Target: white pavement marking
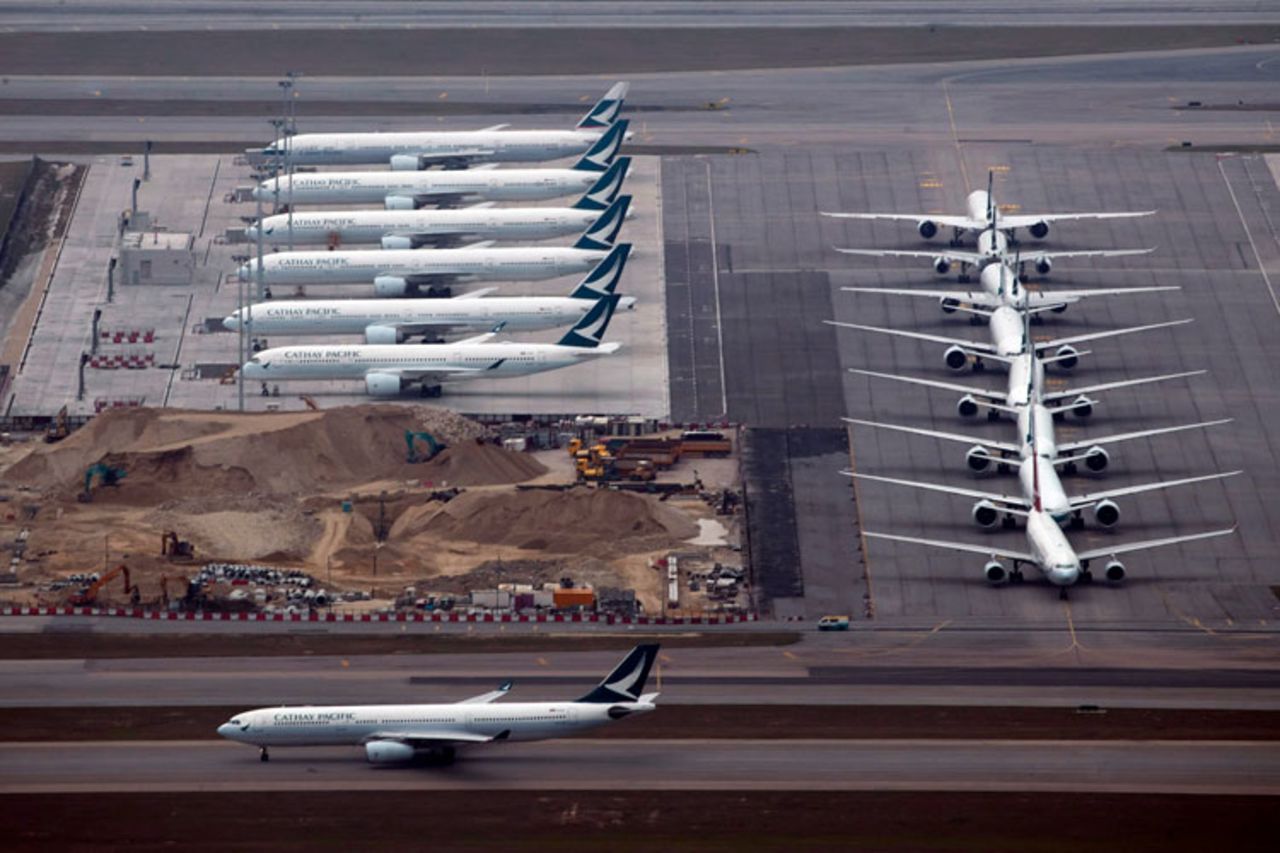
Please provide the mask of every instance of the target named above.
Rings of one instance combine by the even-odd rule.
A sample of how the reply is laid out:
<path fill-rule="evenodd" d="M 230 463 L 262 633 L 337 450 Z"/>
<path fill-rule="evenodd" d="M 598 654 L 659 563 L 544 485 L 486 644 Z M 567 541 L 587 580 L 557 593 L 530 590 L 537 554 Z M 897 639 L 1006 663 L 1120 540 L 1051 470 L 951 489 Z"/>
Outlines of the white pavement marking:
<path fill-rule="evenodd" d="M 707 176 L 708 202 L 713 271 L 713 283 L 715 298 L 720 381 L 722 401 L 721 414 L 727 418 L 727 395 L 725 363 L 723 349 L 723 325 L 721 317 L 721 304 L 719 284 L 718 257 L 716 237 L 715 214 L 710 165 L 710 160 L 705 161 Z"/>
<path fill-rule="evenodd" d="M 1234 206 L 1239 217 L 1258 265 L 1258 269 L 1263 278 L 1278 314 L 1280 314 L 1280 303 L 1260 255 L 1250 229 L 1240 206 L 1233 188 L 1222 165 L 1221 157 L 1216 164 L 1227 188 Z"/>

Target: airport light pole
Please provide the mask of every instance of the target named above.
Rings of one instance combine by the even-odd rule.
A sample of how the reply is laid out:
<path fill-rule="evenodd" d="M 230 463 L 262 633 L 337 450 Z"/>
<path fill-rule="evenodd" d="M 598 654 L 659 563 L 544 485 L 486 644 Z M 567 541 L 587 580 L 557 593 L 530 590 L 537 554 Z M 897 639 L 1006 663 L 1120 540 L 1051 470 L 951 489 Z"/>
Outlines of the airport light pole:
<path fill-rule="evenodd" d="M 286 72 L 286 80 L 280 82 L 285 99 L 285 108 L 283 116 L 285 123 L 284 141 L 285 145 L 285 170 L 290 182 L 287 195 L 288 250 L 292 252 L 294 248 L 293 237 L 293 222 L 292 181 L 293 173 L 292 150 L 292 139 L 296 132 L 296 94 L 294 90 L 296 78 L 300 76 L 299 72 L 290 70 Z"/>

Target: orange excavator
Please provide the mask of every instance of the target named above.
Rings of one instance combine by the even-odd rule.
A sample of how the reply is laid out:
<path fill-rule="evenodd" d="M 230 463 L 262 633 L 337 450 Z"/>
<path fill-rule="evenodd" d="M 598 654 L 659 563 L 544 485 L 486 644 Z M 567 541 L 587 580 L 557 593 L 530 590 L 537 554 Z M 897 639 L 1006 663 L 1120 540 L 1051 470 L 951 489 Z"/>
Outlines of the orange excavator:
<path fill-rule="evenodd" d="M 122 575 L 124 580 L 124 592 L 130 599 L 131 603 L 136 604 L 140 602 L 140 595 L 137 585 L 131 584 L 130 572 L 127 566 L 121 564 L 104 574 L 96 581 L 86 588 L 75 593 L 70 597 L 69 602 L 72 606 L 91 606 L 96 603 L 98 594 L 109 582 Z"/>

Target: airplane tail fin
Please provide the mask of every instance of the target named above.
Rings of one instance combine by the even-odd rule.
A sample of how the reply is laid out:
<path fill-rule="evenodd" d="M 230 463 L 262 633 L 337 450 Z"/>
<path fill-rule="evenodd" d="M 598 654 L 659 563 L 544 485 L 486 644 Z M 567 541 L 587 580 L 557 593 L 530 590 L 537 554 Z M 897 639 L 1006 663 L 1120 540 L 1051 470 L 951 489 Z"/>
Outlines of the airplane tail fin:
<path fill-rule="evenodd" d="M 615 293 L 601 297 L 593 307 L 557 343 L 561 346 L 595 349 L 599 346 L 621 297 Z"/>
<path fill-rule="evenodd" d="M 575 170 L 601 172 L 606 171 L 608 167 L 615 159 L 625 138 L 629 122 L 624 119 L 615 123 L 607 130 L 599 138 L 582 156 L 571 168 Z"/>
<path fill-rule="evenodd" d="M 614 293 L 632 248 L 631 244 L 620 244 L 612 249 L 579 283 L 568 296 L 575 298 L 597 300 Z"/>
<path fill-rule="evenodd" d="M 631 195 L 622 195 L 615 199 L 584 232 L 574 245 L 574 248 L 593 250 L 604 250 L 613 246 L 626 217 L 632 199 Z"/>
<path fill-rule="evenodd" d="M 592 129 L 608 127 L 614 123 L 622 107 L 629 88 L 629 82 L 618 82 L 584 115 L 577 125 L 577 129 Z"/>
<path fill-rule="evenodd" d="M 579 200 L 572 206 L 576 209 L 585 210 L 605 210 L 617 197 L 630 166 L 631 158 L 622 156 L 612 163 Z"/>
<path fill-rule="evenodd" d="M 592 703 L 640 702 L 644 686 L 659 649 L 659 644 L 638 644 L 627 655 L 596 688 L 576 701 Z"/>

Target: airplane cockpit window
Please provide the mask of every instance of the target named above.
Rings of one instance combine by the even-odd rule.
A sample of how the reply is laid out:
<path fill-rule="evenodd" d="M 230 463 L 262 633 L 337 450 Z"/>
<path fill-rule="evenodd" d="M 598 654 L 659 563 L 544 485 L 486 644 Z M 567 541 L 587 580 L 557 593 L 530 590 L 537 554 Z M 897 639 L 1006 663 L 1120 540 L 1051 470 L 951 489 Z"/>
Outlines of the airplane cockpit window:
<path fill-rule="evenodd" d="M 255 355 L 250 358 L 249 361 L 251 364 L 260 365 L 263 363 L 260 356 Z"/>

